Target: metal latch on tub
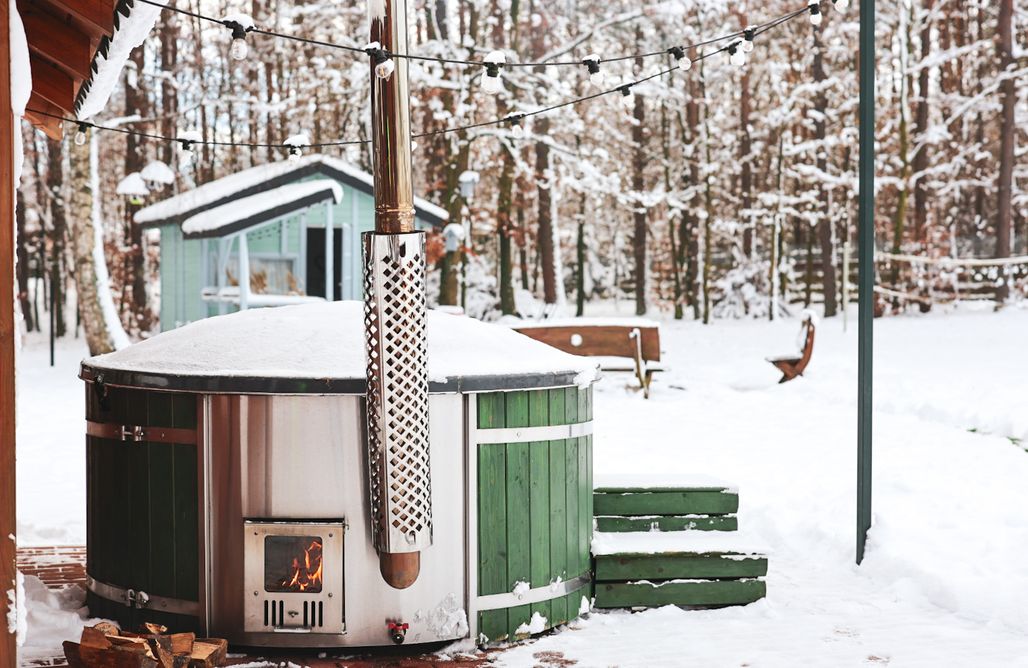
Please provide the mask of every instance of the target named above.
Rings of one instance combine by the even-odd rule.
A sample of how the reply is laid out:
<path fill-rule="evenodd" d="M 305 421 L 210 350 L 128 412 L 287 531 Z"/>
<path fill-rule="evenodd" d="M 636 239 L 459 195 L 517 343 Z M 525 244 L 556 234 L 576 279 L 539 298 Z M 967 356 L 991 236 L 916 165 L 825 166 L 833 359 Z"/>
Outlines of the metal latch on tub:
<path fill-rule="evenodd" d="M 143 608 L 147 607 L 150 601 L 149 595 L 144 591 L 136 591 L 132 589 L 128 589 L 125 593 L 124 597 L 127 605 L 130 607 Z"/>
<path fill-rule="evenodd" d="M 145 440 L 145 429 L 141 426 L 133 426 L 123 425 L 121 428 L 121 441 L 128 441 L 139 442 Z"/>

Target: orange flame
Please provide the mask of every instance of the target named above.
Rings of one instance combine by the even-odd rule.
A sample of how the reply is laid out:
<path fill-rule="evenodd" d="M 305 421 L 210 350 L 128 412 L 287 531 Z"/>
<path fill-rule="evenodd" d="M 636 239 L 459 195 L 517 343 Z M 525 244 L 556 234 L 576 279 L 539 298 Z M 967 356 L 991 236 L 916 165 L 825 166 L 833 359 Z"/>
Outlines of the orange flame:
<path fill-rule="evenodd" d="M 281 583 L 281 586 L 293 591 L 303 592 L 309 589 L 320 589 L 322 582 L 323 567 L 322 558 L 322 544 L 320 540 L 313 540 L 309 547 L 305 548 L 303 557 L 294 557 L 292 563 L 292 575 Z"/>

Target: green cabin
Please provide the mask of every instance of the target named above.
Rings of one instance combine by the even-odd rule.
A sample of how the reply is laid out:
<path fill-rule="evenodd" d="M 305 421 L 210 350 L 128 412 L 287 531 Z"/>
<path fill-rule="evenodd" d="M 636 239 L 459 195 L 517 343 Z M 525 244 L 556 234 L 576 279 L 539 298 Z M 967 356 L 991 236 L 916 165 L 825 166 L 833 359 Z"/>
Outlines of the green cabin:
<path fill-rule="evenodd" d="M 276 162 L 243 170 L 141 209 L 134 217 L 144 228 L 160 230 L 160 327 L 162 332 L 211 316 L 244 309 L 326 300 L 349 300 L 362 298 L 361 233 L 374 230 L 374 177 L 338 159 L 322 155 L 311 155 L 294 162 Z M 446 210 L 415 197 L 416 225 L 421 229 L 446 225 Z"/>

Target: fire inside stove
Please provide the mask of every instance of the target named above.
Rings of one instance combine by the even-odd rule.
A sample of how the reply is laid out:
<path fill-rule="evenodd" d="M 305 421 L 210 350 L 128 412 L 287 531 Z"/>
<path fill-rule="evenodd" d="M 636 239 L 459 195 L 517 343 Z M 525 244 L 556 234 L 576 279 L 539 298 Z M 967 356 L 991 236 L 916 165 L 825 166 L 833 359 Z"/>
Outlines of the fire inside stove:
<path fill-rule="evenodd" d="M 265 536 L 265 591 L 272 593 L 318 593 L 322 592 L 323 576 L 323 544 L 321 536 Z"/>
<path fill-rule="evenodd" d="M 274 633 L 343 633 L 345 629 L 343 603 L 343 537 L 345 526 L 342 521 L 299 521 L 245 520 L 244 527 L 245 630 L 249 632 Z"/>

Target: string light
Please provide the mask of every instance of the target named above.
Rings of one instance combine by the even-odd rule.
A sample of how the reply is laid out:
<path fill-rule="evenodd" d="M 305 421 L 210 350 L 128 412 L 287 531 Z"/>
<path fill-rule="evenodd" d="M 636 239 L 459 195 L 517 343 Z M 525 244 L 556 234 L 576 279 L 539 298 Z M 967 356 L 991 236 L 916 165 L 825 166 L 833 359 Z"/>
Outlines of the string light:
<path fill-rule="evenodd" d="M 631 89 L 633 87 L 629 84 L 621 86 L 618 90 L 621 92 L 622 98 L 622 103 L 627 107 L 633 107 L 635 102 L 635 96 Z"/>
<path fill-rule="evenodd" d="M 836 9 L 840 11 L 844 11 L 848 9 L 850 3 L 849 0 L 833 0 L 833 4 Z"/>
<path fill-rule="evenodd" d="M 395 63 L 386 51 L 376 46 L 366 49 L 375 64 L 374 72 L 380 79 L 387 80 L 392 75 L 395 70 Z"/>
<path fill-rule="evenodd" d="M 821 12 L 820 0 L 811 0 L 809 5 L 810 21 L 811 24 L 816 27 L 821 25 L 823 20 L 823 16 Z"/>
<path fill-rule="evenodd" d="M 180 155 L 183 161 L 190 162 L 194 159 L 195 154 L 192 146 L 193 142 L 190 140 L 179 140 L 181 145 Z"/>
<path fill-rule="evenodd" d="M 86 123 L 79 123 L 77 131 L 75 135 L 74 140 L 75 145 L 80 146 L 84 145 L 87 139 L 87 129 L 88 127 Z"/>
<path fill-rule="evenodd" d="M 289 164 L 294 165 L 300 161 L 302 157 L 302 151 L 300 147 L 296 146 L 290 146 L 287 160 Z"/>
<path fill-rule="evenodd" d="M 753 29 L 746 29 L 744 33 L 744 40 L 741 46 L 743 52 L 748 54 L 754 50 L 754 42 L 755 34 Z"/>
<path fill-rule="evenodd" d="M 499 64 L 507 68 L 518 67 L 532 68 L 541 67 L 581 67 L 583 60 L 551 60 L 543 62 L 507 62 L 500 52 L 493 52 L 482 60 L 470 60 L 413 54 L 390 54 L 390 58 L 401 58 L 434 62 L 442 64 L 472 67 L 488 67 L 493 54 L 499 53 L 501 57 Z M 336 43 L 251 27 L 246 27 L 245 31 L 301 43 L 356 53 L 366 53 L 366 49 L 349 45 Z M 213 18 L 203 14 L 153 0 L 137 0 L 140 2 L 197 19 L 211 22 L 230 27 L 227 21 Z M 612 58 L 597 58 L 598 62 L 607 62 L 664 56 L 669 50 L 663 49 L 659 51 L 626 55 Z M 809 7 L 801 9 L 759 25 L 754 28 L 756 34 L 808 11 Z M 743 35 L 742 30 L 686 46 L 686 48 L 697 48 L 737 38 Z M 841 10 L 848 5 L 848 0 L 833 0 Z M 818 6 L 817 12 L 820 13 L 820 0 L 810 0 Z M 497 91 L 502 89 L 502 83 L 489 84 L 497 86 Z"/>
<path fill-rule="evenodd" d="M 412 139 L 435 136 L 510 123 L 512 136 L 518 138 L 524 136 L 523 119 L 550 112 L 615 93 L 621 93 L 622 101 L 628 107 L 634 106 L 635 98 L 632 87 L 679 70 L 689 70 L 693 64 L 726 51 L 732 57 L 744 53 L 746 43 L 753 41 L 750 36 L 754 37 L 808 13 L 816 4 L 819 11 L 820 5 L 815 2 L 802 9 L 793 11 L 765 24 L 734 33 L 733 37 L 745 37 L 728 45 L 702 53 L 693 59 L 686 57 L 686 49 L 719 42 L 726 38 L 718 38 L 687 47 L 672 47 L 656 55 L 670 55 L 677 60 L 674 66 L 636 80 L 624 82 L 619 86 L 518 114 L 514 116 L 444 128 L 412 135 Z M 80 133 L 84 143 L 86 128 L 123 134 L 155 140 L 179 143 L 183 161 L 195 158 L 194 145 L 258 148 L 275 148 L 289 150 L 289 160 L 299 160 L 302 155 L 301 147 L 317 148 L 366 145 L 370 140 L 348 140 L 311 143 L 306 136 L 288 139 L 282 144 L 209 140 L 196 131 L 190 131 L 174 137 L 119 127 L 108 127 L 61 116 L 42 110 L 30 108 L 26 111 L 79 125 L 79 131 L 75 138 L 78 143 Z M 503 52 L 496 51 L 489 54 L 484 62 L 466 61 L 472 65 L 486 67 L 486 74 L 483 78 L 483 88 L 494 87 L 498 91 L 503 89 L 500 73 L 501 66 L 521 66 L 525 63 L 506 64 Z M 596 63 L 625 60 L 651 54 L 643 54 L 636 56 L 605 59 L 596 58 Z M 373 44 L 361 49 L 349 49 L 367 54 L 370 46 L 380 50 L 379 44 Z M 404 56 L 381 51 L 387 61 Z M 174 9 L 149 0 L 138 0 L 156 6 Z M 290 40 L 311 41 L 283 35 Z M 585 60 L 572 63 L 580 67 Z M 246 31 L 265 32 L 254 28 Z M 417 146 L 412 140 L 412 150 Z M 841 5 L 846 0 L 837 0 Z"/>
<path fill-rule="evenodd" d="M 501 51 L 493 51 L 488 54 L 484 61 L 486 69 L 486 73 L 482 81 L 482 87 L 485 92 L 492 94 L 496 94 L 503 90 L 502 80 L 500 77 L 500 67 L 506 60 L 505 54 Z"/>
<path fill-rule="evenodd" d="M 231 58 L 237 61 L 245 60 L 249 52 L 249 48 L 246 39 L 246 30 L 240 22 L 232 20 L 227 20 L 223 24 L 232 30 L 232 40 L 229 52 Z"/>
<path fill-rule="evenodd" d="M 686 56 L 685 49 L 679 46 L 675 46 L 668 49 L 667 51 L 675 60 L 679 69 L 684 72 L 689 71 L 692 66 L 692 60 Z"/>
<path fill-rule="evenodd" d="M 600 56 L 593 54 L 591 54 L 582 60 L 583 63 L 587 68 L 589 75 L 590 82 L 598 87 L 602 87 L 605 78 L 600 66 Z"/>
<path fill-rule="evenodd" d="M 523 139 L 525 135 L 525 131 L 522 122 L 524 115 L 522 114 L 515 114 L 508 117 L 508 120 L 511 126 L 511 134 L 514 139 Z"/>
<path fill-rule="evenodd" d="M 728 48 L 729 58 L 730 63 L 735 66 L 740 67 L 744 66 L 746 62 L 746 58 L 744 50 L 741 47 L 739 42 L 731 44 Z"/>

